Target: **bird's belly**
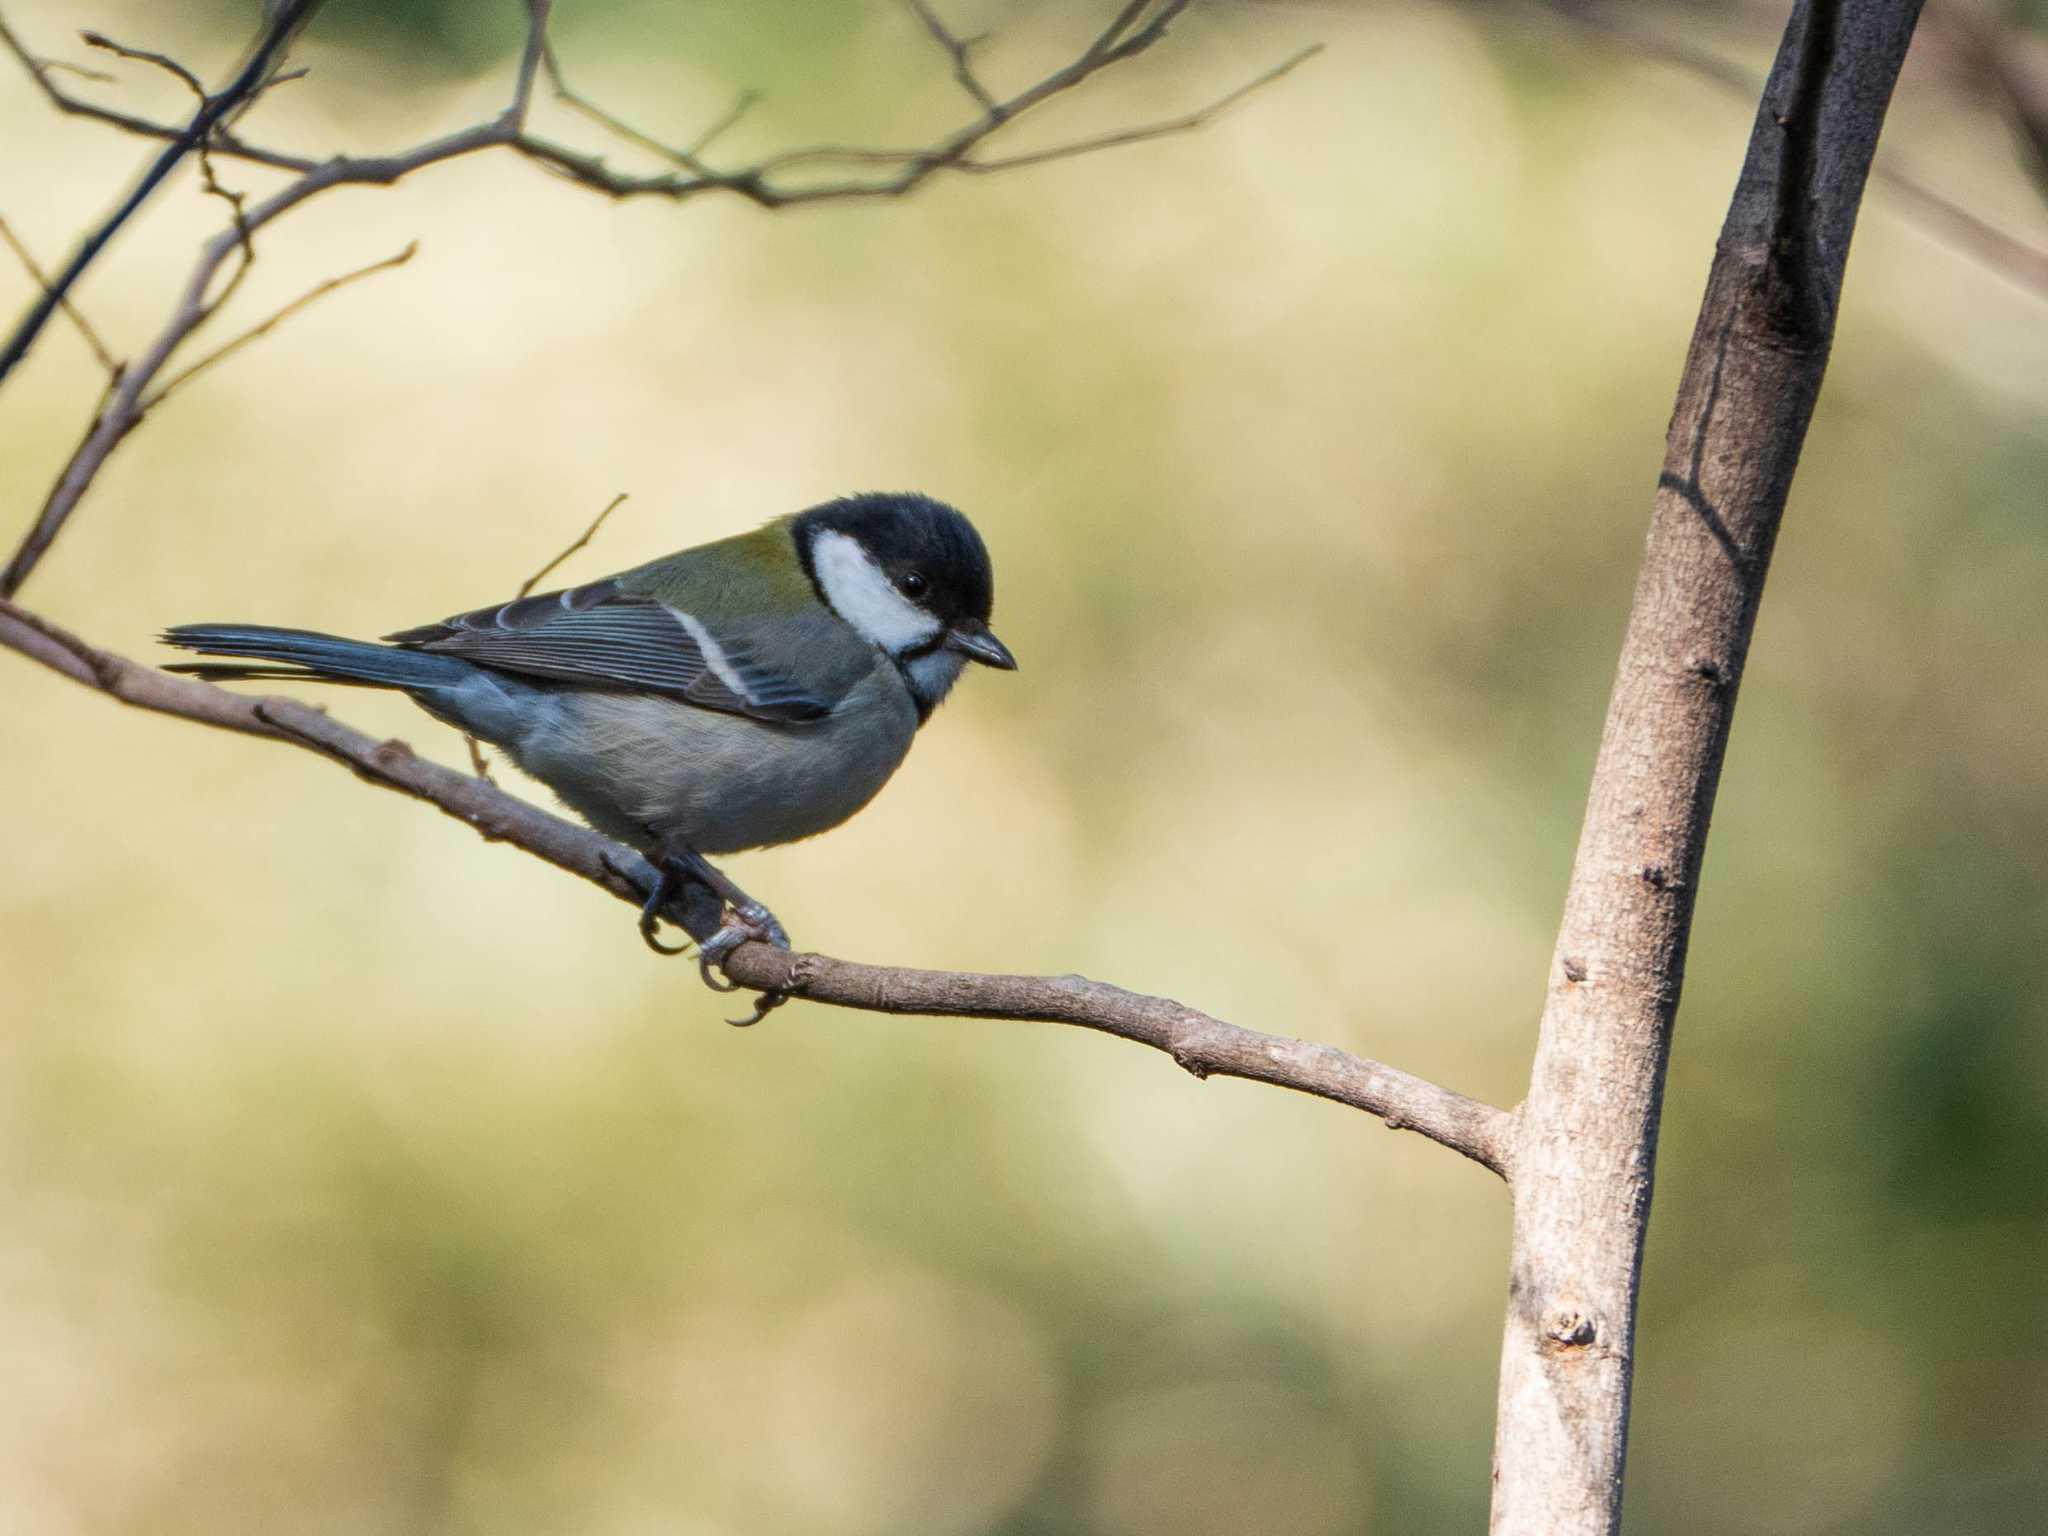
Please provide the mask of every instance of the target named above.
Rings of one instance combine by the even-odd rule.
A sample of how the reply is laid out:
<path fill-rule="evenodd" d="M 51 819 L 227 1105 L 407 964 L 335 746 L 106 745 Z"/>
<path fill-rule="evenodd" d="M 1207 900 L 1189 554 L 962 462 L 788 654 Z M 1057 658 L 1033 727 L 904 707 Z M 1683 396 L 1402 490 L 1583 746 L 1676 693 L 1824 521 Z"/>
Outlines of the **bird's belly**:
<path fill-rule="evenodd" d="M 787 842 L 814 835 L 846 820 L 871 800 L 904 759 L 917 726 L 915 708 L 892 676 L 877 676 L 860 684 L 830 716 L 808 723 L 771 723 L 702 709 L 659 697 L 579 691 L 557 693 L 558 710 L 507 748 L 524 769 L 542 781 L 599 830 L 650 852 L 663 840 L 677 839 L 703 853 L 717 854 Z"/>

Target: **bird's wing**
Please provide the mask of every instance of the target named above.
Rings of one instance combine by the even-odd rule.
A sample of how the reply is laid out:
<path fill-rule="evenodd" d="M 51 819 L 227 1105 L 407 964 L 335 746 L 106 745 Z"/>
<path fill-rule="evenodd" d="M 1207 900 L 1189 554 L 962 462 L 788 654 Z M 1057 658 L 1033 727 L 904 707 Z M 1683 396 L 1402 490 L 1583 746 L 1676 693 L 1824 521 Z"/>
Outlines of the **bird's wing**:
<path fill-rule="evenodd" d="M 716 633 L 704 620 L 654 598 L 622 590 L 615 578 L 574 588 L 535 595 L 385 637 L 415 649 L 453 654 L 494 669 L 594 688 L 654 692 L 705 708 L 771 721 L 809 721 L 829 713 L 834 703 L 760 660 L 743 638 Z"/>

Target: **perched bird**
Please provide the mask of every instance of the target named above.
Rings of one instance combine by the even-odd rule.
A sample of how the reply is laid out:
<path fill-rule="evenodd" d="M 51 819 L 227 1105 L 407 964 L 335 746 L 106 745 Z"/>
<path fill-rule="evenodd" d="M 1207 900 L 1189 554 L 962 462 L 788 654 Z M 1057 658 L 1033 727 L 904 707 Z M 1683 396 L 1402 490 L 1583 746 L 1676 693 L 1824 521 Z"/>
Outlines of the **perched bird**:
<path fill-rule="evenodd" d="M 788 945 L 780 923 L 703 858 L 805 838 L 843 822 L 869 802 L 905 758 L 914 736 L 971 661 L 1010 671 L 1017 662 L 989 628 L 993 574 L 982 538 L 959 510 L 921 494 L 877 493 L 844 498 L 583 586 L 523 598 L 390 635 L 384 644 L 250 624 L 185 624 L 164 632 L 164 643 L 206 655 L 257 660 L 172 666 L 210 680 L 306 679 L 399 689 L 435 717 L 497 747 L 600 831 L 642 850 L 661 875 L 639 921 L 648 944 L 668 954 L 655 932 L 662 909 L 695 879 L 731 910 L 699 952 L 706 969 L 748 938 Z"/>

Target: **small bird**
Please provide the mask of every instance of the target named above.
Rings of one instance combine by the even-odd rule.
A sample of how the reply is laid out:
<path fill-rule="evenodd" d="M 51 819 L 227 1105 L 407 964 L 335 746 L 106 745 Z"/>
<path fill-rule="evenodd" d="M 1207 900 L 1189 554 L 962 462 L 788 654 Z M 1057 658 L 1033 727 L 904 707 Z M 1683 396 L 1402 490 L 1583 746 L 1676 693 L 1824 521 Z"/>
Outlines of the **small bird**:
<path fill-rule="evenodd" d="M 704 857 L 800 840 L 842 823 L 868 803 L 904 760 L 913 739 L 970 662 L 1012 671 L 1017 661 L 990 629 L 993 573 L 983 540 L 961 511 L 918 493 L 872 493 L 843 498 L 582 586 L 517 599 L 386 636 L 387 644 L 250 624 L 190 624 L 165 631 L 163 642 L 192 652 L 268 663 L 182 663 L 168 668 L 214 681 L 306 679 L 402 690 L 434 717 L 497 747 L 600 831 L 646 853 L 660 876 L 639 918 L 643 938 L 661 953 L 679 952 L 657 939 L 658 916 L 695 879 L 722 902 L 719 930 L 699 948 L 704 972 L 747 939 L 788 946 L 781 924 Z"/>

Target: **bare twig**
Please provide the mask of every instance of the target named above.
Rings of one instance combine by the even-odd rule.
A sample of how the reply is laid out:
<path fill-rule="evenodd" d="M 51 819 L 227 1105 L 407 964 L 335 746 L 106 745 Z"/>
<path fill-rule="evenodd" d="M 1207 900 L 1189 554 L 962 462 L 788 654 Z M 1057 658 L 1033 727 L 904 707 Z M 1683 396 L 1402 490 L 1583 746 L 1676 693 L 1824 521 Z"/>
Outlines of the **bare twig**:
<path fill-rule="evenodd" d="M 65 114 L 98 121 L 140 137 L 166 142 L 181 140 L 189 125 L 159 123 L 71 95 L 57 87 L 49 76 L 59 72 L 101 83 L 112 83 L 115 76 L 64 61 L 41 59 L 31 53 L 0 16 L 0 42 L 28 72 L 51 105 Z M 217 153 L 300 173 L 313 167 L 313 160 L 247 144 L 218 125 L 211 137 L 211 148 Z"/>
<path fill-rule="evenodd" d="M 1872 177 L 1908 205 L 1909 215 L 1940 239 L 1976 259 L 1991 270 L 2043 296 L 2048 296 L 2048 252 L 1994 225 L 1951 198 L 1893 150 L 1887 149 L 1872 170 Z M 1625 10 L 1587 0 L 1538 0 L 1547 9 L 1636 54 L 1679 68 L 1746 102 L 1755 100 L 1762 83 L 1749 71 L 1659 29 L 1639 23 Z M 2043 143 L 2048 146 L 2048 98 L 2043 101 Z M 1952 26 L 1957 14 L 1947 13 Z"/>
<path fill-rule="evenodd" d="M 686 153 L 693 158 L 706 152 L 713 143 L 739 124 L 762 99 L 760 90 L 749 89 L 739 93 L 725 113 L 708 125 L 687 148 Z"/>
<path fill-rule="evenodd" d="M 1323 1045 L 1244 1029 L 1164 998 L 1139 995 L 1080 978 L 990 975 L 865 965 L 751 943 L 732 953 L 723 968 L 738 984 L 861 1011 L 1068 1023 L 1160 1049 L 1196 1077 L 1233 1076 L 1275 1085 L 1357 1108 L 1443 1145 L 1506 1178 L 1510 1114 L 1394 1068 Z M 488 781 L 422 759 L 402 742 L 372 738 L 292 699 L 239 694 L 143 666 L 89 644 L 15 605 L 0 601 L 0 644 L 136 708 L 308 748 L 351 769 L 361 778 L 436 806 L 491 840 L 510 843 L 637 906 L 653 886 L 654 871 L 639 854 L 504 792 Z"/>
<path fill-rule="evenodd" d="M 1905 169 L 1894 154 L 1879 162 L 1872 176 L 1917 213 L 1917 221 L 1950 246 L 1965 252 L 1994 272 L 2042 296 L 2048 296 L 2048 250 L 2033 246 L 1992 224 L 1934 188 L 1931 182 Z"/>
<path fill-rule="evenodd" d="M 509 106 L 494 118 L 392 154 L 307 161 L 252 157 L 302 170 L 295 180 L 246 208 L 237 205 L 234 227 L 206 243 L 167 325 L 135 361 L 61 472 L 36 519 L 0 575 L 0 598 L 14 595 L 46 553 L 107 458 L 142 419 L 156 376 L 233 289 L 253 256 L 253 238 L 266 224 L 314 196 L 340 186 L 388 185 L 428 167 L 491 149 L 509 149 L 577 183 L 615 197 L 658 195 L 679 202 L 710 193 L 738 194 L 768 209 L 847 199 L 901 196 L 943 169 L 986 173 L 1190 130 L 1302 62 L 1303 53 L 1198 112 L 1172 120 L 994 162 L 973 160 L 971 152 L 1017 116 L 1156 44 L 1189 1 L 1124 5 L 1077 57 L 944 140 L 923 150 L 885 151 L 802 150 L 777 155 L 735 172 L 714 170 L 692 150 L 664 146 L 569 92 L 547 42 L 548 0 L 527 0 L 529 28 Z M 597 157 L 536 137 L 524 126 L 535 79 L 544 70 L 568 101 L 621 136 L 661 154 L 679 169 L 644 176 L 616 174 Z M 835 158 L 883 164 L 889 174 L 865 179 L 798 184 L 782 181 L 777 173 Z M 233 85 L 208 100 L 214 107 L 239 89 L 243 95 L 271 81 L 246 69 Z M 203 130 L 191 144 L 183 134 L 162 159 L 220 145 Z M 222 262 L 238 250 L 244 258 L 220 294 L 212 292 Z M 45 72 L 8 33 L 7 42 L 50 91 Z M 302 18 L 318 0 L 293 0 L 279 14 Z M 730 123 L 731 113 L 700 145 Z"/>
<path fill-rule="evenodd" d="M 80 33 L 81 39 L 90 47 L 111 53 L 126 60 L 149 64 L 170 74 L 188 88 L 202 105 L 206 102 L 208 94 L 203 84 L 189 68 L 163 53 L 128 47 L 99 32 L 87 30 Z"/>
<path fill-rule="evenodd" d="M 2040 194 L 2048 199 L 2048 46 L 2007 19 L 2001 7 L 1979 0 L 1951 0 L 1938 13 L 1942 26 L 1959 42 L 1961 55 L 1976 84 L 1995 99 L 2019 143 L 2024 165 Z"/>
<path fill-rule="evenodd" d="M 541 581 L 573 555 L 588 545 L 614 510 L 628 498 L 628 493 L 620 492 L 597 515 L 582 534 L 526 579 L 518 589 L 516 597 L 523 598 L 531 594 Z M 477 737 L 463 731 L 461 735 L 469 757 L 473 773 L 478 777 L 495 784 L 483 746 Z"/>
<path fill-rule="evenodd" d="M 971 51 L 983 38 L 960 38 L 953 33 L 925 0 L 905 0 L 908 7 L 951 60 L 955 81 L 985 114 L 995 118 L 1001 114 L 1001 105 L 979 79 L 972 66 Z"/>
<path fill-rule="evenodd" d="M 523 128 L 529 111 L 535 80 L 543 61 L 548 55 L 547 30 L 551 15 L 552 0 L 526 0 L 529 20 L 528 31 L 516 73 L 512 100 L 505 114 L 505 121 L 515 129 Z"/>
<path fill-rule="evenodd" d="M 119 365 L 89 322 L 67 297 L 58 301 L 59 307 L 78 331 L 103 369 L 111 376 L 119 373 Z M 4 217 L 0 215 L 0 238 L 13 252 L 34 281 L 45 290 L 49 290 L 49 280 L 32 254 L 15 233 Z"/>
<path fill-rule="evenodd" d="M 211 156 L 202 145 L 196 153 L 203 190 L 222 201 L 229 207 L 231 224 L 235 232 L 240 260 L 221 291 L 205 304 L 208 315 L 227 303 L 255 263 L 256 257 L 252 231 L 246 217 L 247 194 L 226 187 L 217 177 Z"/>
<path fill-rule="evenodd" d="M 1125 4 L 1076 59 L 1007 99 L 991 100 L 977 119 L 934 144 L 913 148 L 815 146 L 778 153 L 741 170 L 719 172 L 701 159 L 703 148 L 746 104 L 689 149 L 672 146 L 624 121 L 570 89 L 552 52 L 543 59 L 558 96 L 585 116 L 687 173 L 635 176 L 612 171 L 600 160 L 524 135 L 512 147 L 576 181 L 616 197 L 656 195 L 680 201 L 712 191 L 732 192 L 771 209 L 818 202 L 898 197 L 912 191 L 936 173 L 949 170 L 967 174 L 1012 170 L 1099 150 L 1147 141 L 1196 130 L 1261 87 L 1271 84 L 1320 51 L 1319 46 L 1305 49 L 1208 105 L 1178 117 L 1031 152 L 993 159 L 975 157 L 974 151 L 1025 112 L 1077 86 L 1106 67 L 1133 58 L 1158 42 L 1189 1 L 1168 0 L 1141 26 L 1135 25 L 1148 4 Z M 888 174 L 868 178 L 817 183 L 789 181 L 787 172 L 834 164 L 884 168 Z M 943 40 L 954 36 L 938 23 Z"/>
<path fill-rule="evenodd" d="M 172 380 L 162 391 L 150 389 L 180 347 L 217 311 L 220 300 L 207 298 L 221 263 L 245 246 L 252 233 L 307 195 L 305 178 L 250 209 L 237 226 L 219 233 L 206 244 L 165 329 L 124 372 L 65 465 L 35 520 L 0 577 L 0 599 L 15 594 L 48 550 L 109 456 L 168 391 L 217 359 L 208 357 Z M 411 253 L 407 252 L 320 285 L 227 346 L 221 354 L 240 348 L 313 300 L 363 276 L 396 265 Z"/>
<path fill-rule="evenodd" d="M 4 380 L 33 344 L 52 313 L 84 271 L 183 158 L 202 143 L 220 119 L 264 82 L 275 58 L 320 0 L 282 0 L 273 9 L 244 65 L 217 95 L 205 96 L 186 129 L 160 153 L 125 199 L 84 239 L 65 266 L 46 287 L 0 350 L 0 382 Z"/>
<path fill-rule="evenodd" d="M 419 245 L 415 240 L 393 255 L 321 282 L 281 307 L 263 320 L 177 373 L 161 386 L 141 400 L 139 409 L 145 412 L 153 408 L 190 380 L 272 331 L 282 322 L 325 296 L 375 274 L 404 265 L 416 254 Z"/>
<path fill-rule="evenodd" d="M 1322 43 L 1307 46 L 1260 75 L 1204 106 L 1181 116 L 1125 130 L 1114 131 L 1041 150 L 1002 157 L 964 162 L 959 169 L 972 173 L 1005 171 L 1199 130 L 1251 94 L 1275 82 L 1323 51 Z"/>
<path fill-rule="evenodd" d="M 96 83 L 111 84 L 116 83 L 116 78 L 112 73 L 96 69 L 67 60 L 52 59 L 35 61 L 31 67 L 46 72 L 61 72 Z M 0 29 L 4 29 L 4 23 L 0 23 Z"/>
<path fill-rule="evenodd" d="M 754 91 L 744 94 L 690 146 L 682 149 L 665 143 L 626 122 L 572 88 L 553 46 L 543 41 L 542 65 L 557 100 L 620 138 L 696 176 L 716 175 L 698 158 L 703 149 L 741 119 L 759 97 Z"/>
<path fill-rule="evenodd" d="M 541 581 L 573 555 L 588 546 L 609 516 L 628 498 L 628 493 L 622 492 L 617 494 L 597 515 L 581 535 L 525 580 L 516 594 L 519 599 L 531 594 Z"/>

